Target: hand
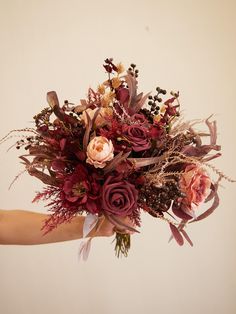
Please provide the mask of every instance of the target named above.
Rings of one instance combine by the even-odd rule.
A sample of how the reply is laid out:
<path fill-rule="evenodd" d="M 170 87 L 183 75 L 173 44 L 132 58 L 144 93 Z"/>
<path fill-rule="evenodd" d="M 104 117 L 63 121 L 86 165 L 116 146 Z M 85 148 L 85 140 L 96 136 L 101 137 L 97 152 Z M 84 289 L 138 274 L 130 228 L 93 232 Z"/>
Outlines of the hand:
<path fill-rule="evenodd" d="M 95 234 L 95 236 L 104 236 L 108 237 L 113 236 L 115 232 L 118 232 L 124 234 L 132 234 L 135 232 L 125 229 L 125 227 L 117 228 L 119 227 L 114 226 L 114 224 L 110 222 L 107 218 L 103 216 L 103 217 L 100 218 L 100 223 L 97 230 L 98 231 L 94 230 Z M 119 220 L 127 225 L 131 227 L 134 227 L 134 225 L 130 218 L 128 217 L 119 217 Z"/>

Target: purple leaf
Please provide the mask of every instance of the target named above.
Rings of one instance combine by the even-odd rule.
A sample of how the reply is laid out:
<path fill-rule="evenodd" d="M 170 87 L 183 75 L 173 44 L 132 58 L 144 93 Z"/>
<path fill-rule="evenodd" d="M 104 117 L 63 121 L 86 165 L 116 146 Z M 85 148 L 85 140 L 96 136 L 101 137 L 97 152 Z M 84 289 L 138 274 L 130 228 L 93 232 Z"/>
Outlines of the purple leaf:
<path fill-rule="evenodd" d="M 183 237 L 180 232 L 176 226 L 170 223 L 169 224 L 170 228 L 173 236 L 178 244 L 181 246 L 184 244 L 184 240 Z"/>
<path fill-rule="evenodd" d="M 207 198 L 205 199 L 204 203 L 206 203 L 213 199 L 217 191 L 218 187 L 218 183 L 214 184 L 211 184 L 211 191 Z"/>
<path fill-rule="evenodd" d="M 189 237 L 185 230 L 181 229 L 180 230 L 180 231 L 183 235 L 184 237 L 190 245 L 191 246 L 193 247 L 193 243 Z"/>
<path fill-rule="evenodd" d="M 203 219 L 204 219 L 213 213 L 216 208 L 218 207 L 219 203 L 219 198 L 218 193 L 215 193 L 215 195 L 213 203 L 211 207 L 202 214 L 197 217 L 193 220 L 188 223 L 190 223 L 202 220 Z"/>
<path fill-rule="evenodd" d="M 175 206 L 173 203 L 172 209 L 173 213 L 178 217 L 185 220 L 189 220 L 193 218 L 193 217 L 189 215 L 183 211 L 182 211 L 180 206 Z"/>
<path fill-rule="evenodd" d="M 221 146 L 217 145 L 204 145 L 197 147 L 195 147 L 188 145 L 183 148 L 182 153 L 187 154 L 185 155 L 190 156 L 201 157 L 207 155 L 211 150 L 215 150 L 217 151 L 221 150 Z M 218 154 L 216 154 L 214 158 L 218 157 Z"/>

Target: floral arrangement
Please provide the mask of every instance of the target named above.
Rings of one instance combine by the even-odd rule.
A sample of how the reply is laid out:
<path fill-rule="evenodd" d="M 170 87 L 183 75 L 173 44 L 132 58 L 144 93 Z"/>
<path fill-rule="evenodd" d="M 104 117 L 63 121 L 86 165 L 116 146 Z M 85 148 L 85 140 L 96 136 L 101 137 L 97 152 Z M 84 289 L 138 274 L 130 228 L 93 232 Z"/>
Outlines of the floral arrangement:
<path fill-rule="evenodd" d="M 218 189 L 219 181 L 223 178 L 231 180 L 208 162 L 213 159 L 220 156 L 220 147 L 216 142 L 217 138 L 216 121 L 205 120 L 184 121 L 180 114 L 179 93 L 171 92 L 169 98 L 165 96 L 167 92 L 158 86 L 154 95 L 138 93 L 138 68 L 132 63 L 126 72 L 122 64 L 115 64 L 112 59 L 106 59 L 104 65 L 108 78 L 96 90 L 89 88 L 87 99 L 82 99 L 78 105 L 65 101 L 61 107 L 54 91 L 47 93 L 48 106 L 34 117 L 35 127 L 11 132 L 22 131 L 26 133 L 15 144 L 17 149 L 23 148 L 27 151 L 20 158 L 29 174 L 41 180 L 45 185 L 44 190 L 36 195 L 34 201 L 45 200 L 51 214 L 42 227 L 46 234 L 62 223 L 69 222 L 77 215 L 86 214 L 85 225 L 85 236 L 93 226 L 99 229 L 100 217 L 105 217 L 116 227 L 116 244 L 115 248 L 117 256 L 126 255 L 130 247 L 130 235 L 123 230 L 136 232 L 141 223 L 141 212 L 143 211 L 155 218 L 161 219 L 169 225 L 172 235 L 179 245 L 183 245 L 185 239 L 192 247 L 192 242 L 186 231 L 186 226 L 191 223 L 202 220 L 211 214 L 219 204 Z M 196 131 L 193 126 L 204 121 L 207 127 L 207 132 Z M 120 217 L 128 217 L 132 221 L 133 227 L 123 222 Z M 210 202 L 209 208 L 201 212 L 199 205 Z M 213 181 L 208 171 L 214 172 L 217 178 Z M 209 138 L 209 144 L 202 143 L 205 138 Z M 10 132 L 1 142 L 12 136 Z"/>

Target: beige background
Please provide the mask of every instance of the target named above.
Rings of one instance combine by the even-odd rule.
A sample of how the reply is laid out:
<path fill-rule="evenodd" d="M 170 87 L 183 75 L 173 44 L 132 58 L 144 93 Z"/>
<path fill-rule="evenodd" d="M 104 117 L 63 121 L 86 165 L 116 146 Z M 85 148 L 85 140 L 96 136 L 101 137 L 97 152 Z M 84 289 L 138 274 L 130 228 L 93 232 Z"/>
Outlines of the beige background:
<path fill-rule="evenodd" d="M 85 96 L 89 86 L 96 87 L 105 77 L 102 65 L 104 57 L 112 57 L 128 66 L 130 62 L 135 62 L 140 70 L 140 90 L 147 91 L 154 90 L 157 85 L 167 89 L 180 90 L 182 105 L 186 118 L 204 118 L 215 112 L 218 121 L 219 141 L 223 147 L 223 157 L 214 163 L 226 173 L 236 179 L 235 158 L 236 148 L 235 141 L 236 41 L 236 1 L 201 1 L 163 1 L 155 0 L 137 1 L 90 1 L 0 0 L 0 88 L 1 112 L 0 137 L 12 129 L 32 126 L 32 116 L 46 105 L 45 96 L 47 91 L 56 89 L 61 101 L 68 99 L 75 103 Z M 200 313 L 229 314 L 236 313 L 236 275 L 235 271 L 236 257 L 235 251 L 236 239 L 235 185 L 224 182 L 220 192 L 221 204 L 215 213 L 207 220 L 192 226 L 188 229 L 195 246 L 179 248 L 174 242 L 168 244 L 169 230 L 167 225 L 144 215 L 141 235 L 133 236 L 132 249 L 128 259 L 116 260 L 110 238 L 94 240 L 92 251 L 88 263 L 77 263 L 79 241 L 30 247 L 10 246 L 0 247 L 0 314 L 76 314 L 118 314 L 122 313 L 149 314 L 157 313 L 196 314 Z M 26 175 L 21 177 L 11 190 L 6 190 L 12 179 L 21 170 L 16 151 L 5 152 L 10 143 L 0 147 L 0 178 L 1 208 L 22 208 L 44 212 L 43 204 L 31 205 L 35 190 L 41 189 L 41 184 Z"/>

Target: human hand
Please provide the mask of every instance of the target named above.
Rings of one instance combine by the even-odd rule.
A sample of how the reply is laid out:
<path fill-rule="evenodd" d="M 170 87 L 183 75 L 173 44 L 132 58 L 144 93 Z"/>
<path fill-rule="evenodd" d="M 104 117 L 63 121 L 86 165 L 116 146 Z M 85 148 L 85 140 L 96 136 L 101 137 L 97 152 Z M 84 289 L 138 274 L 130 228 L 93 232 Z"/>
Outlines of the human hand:
<path fill-rule="evenodd" d="M 95 236 L 103 236 L 108 237 L 113 236 L 115 232 L 117 232 L 123 234 L 132 234 L 135 232 L 123 227 L 118 227 L 113 224 L 109 219 L 103 216 L 104 217 L 99 218 L 99 224 L 95 228 L 94 233 L 95 231 Z M 123 224 L 124 224 L 132 228 L 134 228 L 134 224 L 129 217 L 119 217 L 119 221 Z"/>

